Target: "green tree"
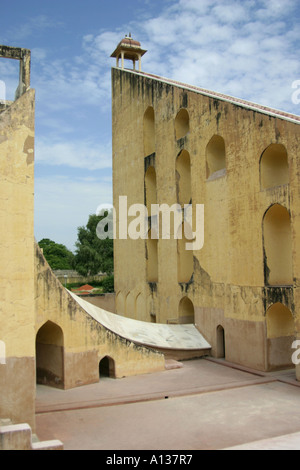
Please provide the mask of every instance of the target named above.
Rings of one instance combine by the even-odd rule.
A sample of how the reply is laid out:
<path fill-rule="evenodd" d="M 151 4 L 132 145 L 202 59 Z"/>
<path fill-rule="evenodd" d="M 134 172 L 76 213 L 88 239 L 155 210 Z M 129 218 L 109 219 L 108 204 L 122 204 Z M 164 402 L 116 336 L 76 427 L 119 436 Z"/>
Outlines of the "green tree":
<path fill-rule="evenodd" d="M 38 242 L 39 245 L 42 250 L 45 257 L 50 266 L 54 270 L 69 270 L 74 268 L 74 259 L 75 259 L 74 255 L 71 251 L 67 249 L 65 245 L 57 243 L 49 239 L 43 239 Z"/>
<path fill-rule="evenodd" d="M 90 275 L 94 275 L 100 272 L 104 272 L 111 276 L 113 269 L 113 239 L 107 238 L 102 240 L 97 237 L 97 225 L 106 215 L 100 216 L 94 214 L 89 216 L 88 222 L 86 226 L 78 227 L 78 239 L 75 245 L 76 246 L 75 257 L 75 269 L 81 274 L 85 276 Z"/>

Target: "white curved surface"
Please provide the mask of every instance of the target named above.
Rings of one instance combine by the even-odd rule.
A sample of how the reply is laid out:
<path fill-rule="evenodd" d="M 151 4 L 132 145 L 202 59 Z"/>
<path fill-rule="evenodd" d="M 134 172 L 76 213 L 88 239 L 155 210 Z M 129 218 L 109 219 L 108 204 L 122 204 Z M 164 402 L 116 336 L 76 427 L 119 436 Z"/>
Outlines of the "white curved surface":
<path fill-rule="evenodd" d="M 165 349 L 182 350 L 193 350 L 210 349 L 211 345 L 206 341 L 194 325 L 180 325 L 158 324 L 144 322 L 123 317 L 119 315 L 108 312 L 87 302 L 73 293 L 69 291 L 70 294 L 79 305 L 93 318 L 100 324 L 109 330 L 124 338 L 136 343 L 147 346 Z"/>

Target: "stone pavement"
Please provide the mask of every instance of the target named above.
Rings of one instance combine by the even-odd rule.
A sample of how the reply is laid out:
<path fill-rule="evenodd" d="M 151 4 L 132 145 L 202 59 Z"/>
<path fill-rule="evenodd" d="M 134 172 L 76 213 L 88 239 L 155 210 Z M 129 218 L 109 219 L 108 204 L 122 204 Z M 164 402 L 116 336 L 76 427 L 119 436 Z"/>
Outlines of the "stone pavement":
<path fill-rule="evenodd" d="M 277 373 L 266 374 L 229 364 L 225 361 L 208 358 L 182 362 L 183 367 L 153 374 L 118 379 L 102 378 L 99 383 L 65 391 L 38 385 L 36 403 L 36 432 L 40 440 L 58 439 L 62 441 L 66 450 L 211 450 L 252 448 L 271 449 L 296 449 L 300 447 L 300 383 L 295 381 L 294 372 L 290 370 Z"/>

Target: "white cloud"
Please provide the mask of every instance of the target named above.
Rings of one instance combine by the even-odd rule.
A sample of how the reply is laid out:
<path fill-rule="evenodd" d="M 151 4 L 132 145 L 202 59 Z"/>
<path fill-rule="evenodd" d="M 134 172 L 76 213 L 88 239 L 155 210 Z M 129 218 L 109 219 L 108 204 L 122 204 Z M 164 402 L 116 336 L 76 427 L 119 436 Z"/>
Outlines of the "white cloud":
<path fill-rule="evenodd" d="M 42 48 L 36 47 L 31 49 L 31 53 L 34 58 L 35 61 L 42 61 L 46 59 L 47 55 L 47 54 L 46 50 Z"/>
<path fill-rule="evenodd" d="M 148 53 L 144 59 L 144 70 L 171 78 L 235 96 L 257 102 L 264 96 L 263 104 L 276 108 L 280 107 L 295 113 L 290 96 L 290 88 L 292 81 L 300 76 L 299 58 L 297 54 L 297 43 L 300 34 L 298 26 L 290 14 L 297 5 L 297 0 L 289 0 L 285 10 L 285 2 L 254 0 L 243 1 L 231 0 L 212 0 L 205 2 L 190 0 L 181 0 L 146 24 L 140 24 L 140 34 L 146 38 Z"/>
<path fill-rule="evenodd" d="M 215 18 L 223 23 L 227 23 L 229 24 L 239 22 L 244 22 L 245 16 L 247 9 L 241 4 L 236 3 L 235 5 L 231 4 L 222 3 L 215 6 L 212 10 L 212 14 Z"/>
<path fill-rule="evenodd" d="M 112 164 L 112 157 L 111 144 L 109 143 L 102 145 L 94 143 L 96 142 L 83 140 L 77 141 L 70 140 L 53 142 L 46 139 L 39 139 L 36 143 L 36 151 L 35 149 L 36 161 L 39 164 L 46 164 L 52 166 L 64 166 L 88 170 L 95 170 L 111 168 Z"/>

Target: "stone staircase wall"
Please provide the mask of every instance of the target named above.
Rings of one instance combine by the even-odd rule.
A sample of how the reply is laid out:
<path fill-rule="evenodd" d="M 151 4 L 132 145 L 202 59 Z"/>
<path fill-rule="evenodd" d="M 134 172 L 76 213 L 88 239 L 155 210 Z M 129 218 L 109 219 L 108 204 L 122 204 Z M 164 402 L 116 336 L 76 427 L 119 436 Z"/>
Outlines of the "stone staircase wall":
<path fill-rule="evenodd" d="M 8 419 L 0 419 L 0 450 L 63 450 L 63 444 L 58 440 L 43 441 L 39 441 L 38 437 L 32 433 L 31 427 L 27 423 L 18 424 L 14 424 Z"/>

